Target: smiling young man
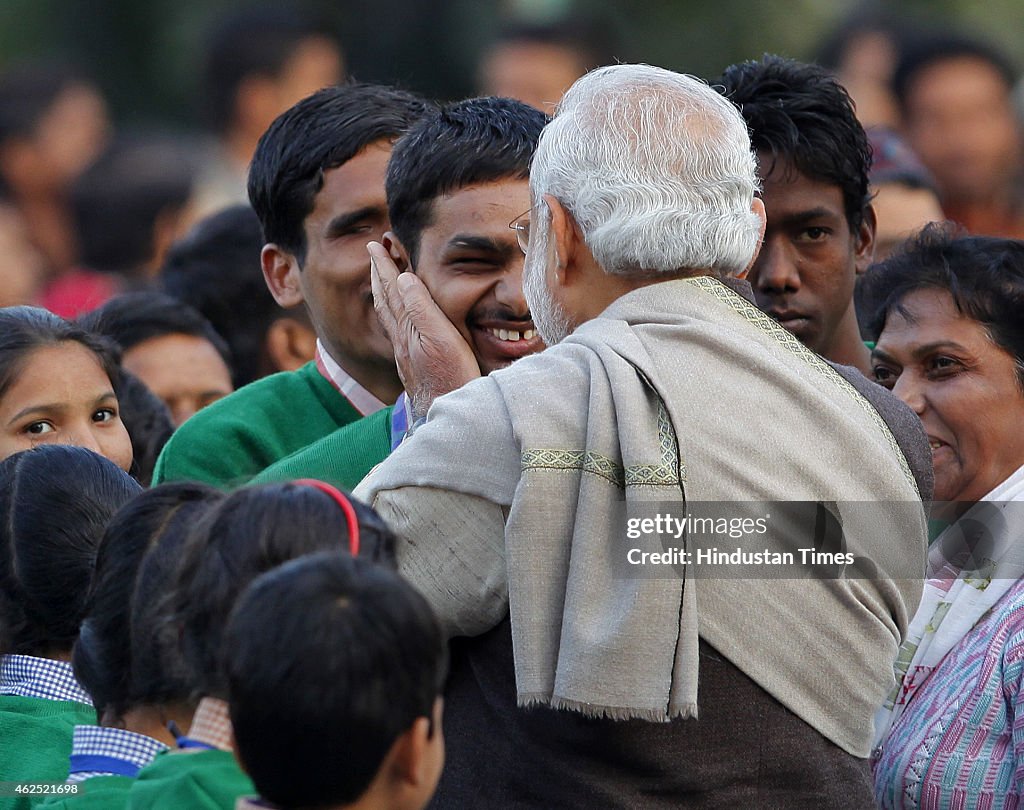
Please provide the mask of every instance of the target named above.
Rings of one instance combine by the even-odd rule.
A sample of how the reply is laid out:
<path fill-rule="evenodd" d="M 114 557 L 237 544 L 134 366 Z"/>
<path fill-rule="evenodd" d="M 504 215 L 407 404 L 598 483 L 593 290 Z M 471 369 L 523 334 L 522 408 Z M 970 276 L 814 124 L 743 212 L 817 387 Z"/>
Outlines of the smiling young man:
<path fill-rule="evenodd" d="M 460 349 L 433 366 L 416 362 L 404 340 L 395 343 L 406 392 L 393 411 L 373 414 L 281 460 L 256 477 L 257 482 L 314 477 L 345 487 L 353 486 L 401 440 L 412 421 L 424 413 L 434 399 L 470 379 L 505 367 L 518 358 L 541 350 L 543 345 L 534 328 L 522 289 L 523 253 L 509 224 L 530 208 L 529 165 L 547 117 L 525 104 L 510 99 L 482 98 L 456 102 L 424 117 L 396 144 L 387 171 L 388 211 L 393 230 L 385 241 L 396 266 L 411 271 L 401 284 L 413 296 L 412 305 L 444 316 Z M 400 330 L 388 308 L 381 306 L 380 315 Z"/>
<path fill-rule="evenodd" d="M 759 306 L 811 349 L 834 363 L 853 366 L 870 375 L 870 350 L 861 342 L 853 301 L 855 277 L 872 261 L 876 223 L 868 186 L 871 151 L 846 90 L 823 68 L 769 55 L 758 61 L 733 65 L 711 84 L 738 106 L 750 130 L 752 146 L 756 152 L 767 220 L 762 248 L 748 275 Z"/>
<path fill-rule="evenodd" d="M 339 428 L 386 407 L 402 390 L 395 366 L 393 350 L 374 313 L 365 243 L 383 235 L 390 227 L 384 190 L 384 175 L 393 142 L 427 110 L 427 103 L 413 95 L 382 86 L 353 84 L 325 89 L 303 100 L 276 119 L 259 142 L 249 175 L 249 194 L 267 241 L 261 256 L 264 279 L 281 307 L 305 306 L 317 336 L 316 360 L 293 372 L 283 372 L 254 382 L 197 414 L 174 434 L 157 463 L 153 483 L 189 478 L 223 486 L 241 486 L 266 467 Z"/>

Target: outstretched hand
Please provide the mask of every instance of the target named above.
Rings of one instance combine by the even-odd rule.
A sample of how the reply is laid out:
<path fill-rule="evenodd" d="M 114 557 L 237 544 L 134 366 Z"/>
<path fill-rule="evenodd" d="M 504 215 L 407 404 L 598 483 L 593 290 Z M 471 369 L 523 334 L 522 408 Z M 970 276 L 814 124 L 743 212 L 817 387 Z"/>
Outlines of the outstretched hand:
<path fill-rule="evenodd" d="M 394 348 L 399 375 L 412 404 L 414 418 L 423 416 L 437 397 L 454 390 L 481 375 L 480 368 L 468 343 L 438 306 L 420 279 L 412 272 L 400 273 L 394 261 L 382 244 L 370 241 L 367 246 L 371 261 L 371 285 L 376 313 Z"/>

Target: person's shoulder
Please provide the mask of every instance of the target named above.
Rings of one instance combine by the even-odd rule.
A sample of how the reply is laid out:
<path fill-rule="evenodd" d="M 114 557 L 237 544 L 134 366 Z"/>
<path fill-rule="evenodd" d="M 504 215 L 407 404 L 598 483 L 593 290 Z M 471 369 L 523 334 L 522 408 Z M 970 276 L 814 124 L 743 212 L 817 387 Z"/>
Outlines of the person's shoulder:
<path fill-rule="evenodd" d="M 934 480 L 930 445 L 920 420 L 911 408 L 888 389 L 867 378 L 856 368 L 827 361 L 829 366 L 852 386 L 874 409 L 888 428 L 903 454 L 916 480 L 921 499 L 925 502 L 932 499 Z"/>
<path fill-rule="evenodd" d="M 252 453 L 268 441 L 269 427 L 285 430 L 304 409 L 303 404 L 319 396 L 315 364 L 310 363 L 295 371 L 280 372 L 255 381 L 200 410 L 175 430 L 161 452 L 154 470 L 153 484 L 171 480 L 194 479 L 216 484 L 228 484 L 238 476 L 249 477 L 267 465 L 254 459 L 255 469 L 235 469 L 238 453 Z"/>

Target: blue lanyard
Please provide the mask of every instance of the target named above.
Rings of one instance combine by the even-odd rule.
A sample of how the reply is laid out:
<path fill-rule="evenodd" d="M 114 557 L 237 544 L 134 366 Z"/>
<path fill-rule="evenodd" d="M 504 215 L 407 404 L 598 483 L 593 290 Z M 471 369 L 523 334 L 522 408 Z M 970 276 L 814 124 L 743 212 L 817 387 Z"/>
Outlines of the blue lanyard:
<path fill-rule="evenodd" d="M 135 778 L 141 768 L 130 762 L 108 755 L 74 754 L 70 756 L 70 774 L 89 772 L 98 772 Z"/>
<path fill-rule="evenodd" d="M 215 747 L 206 743 L 194 739 L 187 736 L 181 736 L 176 739 L 177 745 L 179 749 L 194 749 L 215 750 Z"/>

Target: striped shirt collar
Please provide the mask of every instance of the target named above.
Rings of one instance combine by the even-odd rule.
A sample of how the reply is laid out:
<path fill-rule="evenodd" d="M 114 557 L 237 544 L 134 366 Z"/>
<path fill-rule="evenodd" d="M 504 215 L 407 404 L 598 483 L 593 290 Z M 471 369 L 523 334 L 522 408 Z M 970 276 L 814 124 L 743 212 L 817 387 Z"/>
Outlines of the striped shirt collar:
<path fill-rule="evenodd" d="M 233 751 L 233 734 L 228 709 L 228 705 L 226 701 L 210 697 L 203 697 L 200 701 L 193 718 L 188 735 L 189 740 L 224 751 Z"/>
<path fill-rule="evenodd" d="M 119 775 L 133 777 L 144 767 L 151 763 L 156 755 L 169 747 L 159 741 L 148 736 L 122 729 L 96 726 L 77 725 L 74 729 L 68 783 L 79 782 L 97 776 Z"/>
<path fill-rule="evenodd" d="M 346 398 L 351 404 L 363 417 L 376 412 L 386 407 L 384 403 L 347 373 L 330 355 L 318 338 L 316 345 L 316 353 L 315 357 L 317 368 L 320 372 L 342 396 Z"/>
<path fill-rule="evenodd" d="M 12 654 L 0 656 L 0 695 L 28 697 L 59 701 L 72 701 L 88 705 L 92 703 L 91 698 L 81 686 L 75 677 L 70 663 L 51 659 Z"/>

